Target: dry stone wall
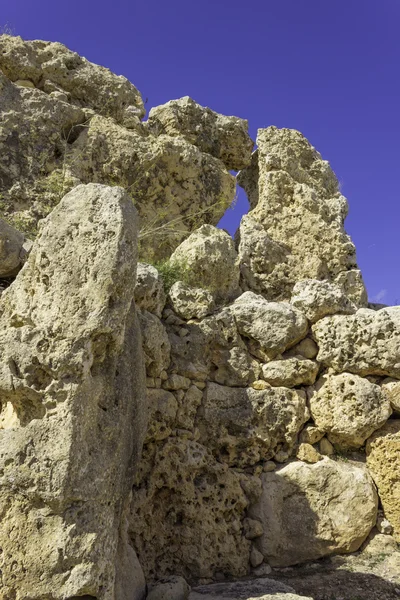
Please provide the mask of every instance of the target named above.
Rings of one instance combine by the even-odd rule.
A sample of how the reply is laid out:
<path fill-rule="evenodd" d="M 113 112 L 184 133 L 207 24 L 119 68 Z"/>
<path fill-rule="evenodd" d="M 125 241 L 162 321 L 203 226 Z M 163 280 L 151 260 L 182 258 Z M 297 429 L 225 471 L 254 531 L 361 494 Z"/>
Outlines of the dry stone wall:
<path fill-rule="evenodd" d="M 358 550 L 371 533 L 372 545 L 395 548 L 400 539 L 399 415 L 400 411 L 400 308 L 369 306 L 353 244 L 343 228 L 348 205 L 328 164 L 299 132 L 271 127 L 259 130 L 254 154 L 244 119 L 220 115 L 186 97 L 152 109 L 146 123 L 140 92 L 127 80 L 93 64 L 59 44 L 0 36 L 0 281 L 0 597 L 9 600 L 143 600 L 147 591 L 149 600 L 199 600 L 203 598 L 301 598 L 285 585 L 259 580 L 276 568 Z M 238 180 L 248 193 L 251 209 L 242 219 L 236 239 L 214 226 L 235 196 L 235 180 L 229 169 L 241 169 Z M 257 579 L 228 584 L 225 580 L 250 576 Z M 155 264 L 137 263 L 138 251 Z"/>

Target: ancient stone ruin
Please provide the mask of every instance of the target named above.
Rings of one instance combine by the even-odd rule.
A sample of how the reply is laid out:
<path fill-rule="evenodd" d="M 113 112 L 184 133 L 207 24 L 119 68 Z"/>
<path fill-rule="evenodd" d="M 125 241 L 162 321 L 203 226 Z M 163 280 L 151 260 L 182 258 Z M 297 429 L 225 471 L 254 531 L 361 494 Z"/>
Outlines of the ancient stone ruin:
<path fill-rule="evenodd" d="M 0 600 L 202 600 L 233 599 L 321 600 L 361 598 L 386 600 L 400 594 L 400 309 L 369 304 L 353 243 L 343 228 L 348 206 L 330 166 L 298 131 L 271 127 L 259 130 L 254 151 L 245 119 L 220 115 L 186 97 L 152 109 L 146 119 L 140 92 L 129 82 L 58 44 L 3 35 L 0 44 Z M 236 182 L 245 189 L 251 205 L 234 238 L 216 225 L 236 196 Z M 350 563 L 359 580 L 341 577 Z"/>

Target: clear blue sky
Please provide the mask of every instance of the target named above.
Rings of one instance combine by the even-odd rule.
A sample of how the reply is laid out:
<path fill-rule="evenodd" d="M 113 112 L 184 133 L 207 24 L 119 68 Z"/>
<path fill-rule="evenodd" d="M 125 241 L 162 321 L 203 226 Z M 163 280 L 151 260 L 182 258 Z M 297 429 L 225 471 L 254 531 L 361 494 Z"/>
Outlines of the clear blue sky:
<path fill-rule="evenodd" d="M 400 0 L 95 0 L 1 0 L 0 25 L 7 23 L 25 39 L 38 38 L 62 42 L 87 58 L 129 78 L 148 100 L 147 108 L 187 95 L 219 112 L 248 118 L 254 139 L 257 128 L 272 125 L 300 129 L 332 165 L 351 204 L 346 228 L 357 245 L 358 259 L 366 281 L 370 298 L 391 304 L 400 302 L 399 232 L 400 222 L 400 79 Z M 235 211 L 225 218 L 224 226 L 232 230 L 245 209 L 245 198 L 241 196 Z"/>

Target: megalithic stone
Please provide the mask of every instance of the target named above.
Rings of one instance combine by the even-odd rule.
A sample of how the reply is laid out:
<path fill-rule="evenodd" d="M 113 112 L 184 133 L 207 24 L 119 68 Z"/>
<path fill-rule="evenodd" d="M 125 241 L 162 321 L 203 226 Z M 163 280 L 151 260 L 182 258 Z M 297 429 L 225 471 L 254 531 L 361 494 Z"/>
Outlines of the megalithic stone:
<path fill-rule="evenodd" d="M 0 597 L 36 600 L 58 600 L 83 596 L 103 600 L 135 600 L 143 597 L 145 586 L 143 576 L 132 548 L 128 547 L 125 523 L 135 466 L 139 458 L 146 425 L 144 378 L 140 335 L 133 299 L 137 259 L 137 214 L 130 198 L 121 188 L 90 184 L 79 186 L 69 193 L 45 220 L 28 260 L 14 282 L 2 295 L 0 309 L 0 534 L 1 562 Z"/>

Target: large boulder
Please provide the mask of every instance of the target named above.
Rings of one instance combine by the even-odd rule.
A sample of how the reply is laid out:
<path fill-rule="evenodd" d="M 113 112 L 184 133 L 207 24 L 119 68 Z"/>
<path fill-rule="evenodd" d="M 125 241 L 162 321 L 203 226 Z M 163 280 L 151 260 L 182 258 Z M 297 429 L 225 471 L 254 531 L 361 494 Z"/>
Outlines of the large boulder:
<path fill-rule="evenodd" d="M 309 389 L 308 394 L 311 414 L 318 429 L 326 433 L 329 440 L 341 449 L 355 448 L 363 446 L 367 438 L 376 430 L 386 423 L 392 412 L 389 400 L 386 395 L 382 393 L 380 386 L 372 383 L 366 379 L 349 373 L 345 373 L 337 375 L 327 375 L 320 378 L 315 386 Z"/>
<path fill-rule="evenodd" d="M 258 131 L 257 142 L 258 150 L 254 153 L 251 165 L 240 172 L 238 180 L 248 194 L 251 211 L 241 227 L 239 253 L 246 285 L 252 290 L 253 272 L 257 292 L 262 293 L 270 300 L 289 300 L 295 282 L 306 279 L 337 281 L 349 292 L 351 287 L 352 295 L 351 300 L 360 306 L 367 302 L 365 288 L 357 268 L 355 249 L 343 226 L 347 211 L 347 201 L 340 193 L 337 180 L 329 165 L 298 131 L 269 127 Z M 252 242 L 259 234 L 260 225 L 263 230 L 260 238 L 270 251 L 260 263 L 259 255 L 248 250 Z M 355 284 L 354 270 L 358 272 L 358 284 Z"/>
<path fill-rule="evenodd" d="M 319 346 L 318 360 L 338 372 L 348 371 L 362 376 L 369 375 L 387 375 L 396 378 L 400 378 L 400 307 L 394 306 L 375 311 L 368 309 L 360 309 L 353 315 L 338 315 L 326 317 L 317 322 L 313 327 L 313 334 Z"/>
<path fill-rule="evenodd" d="M 248 135 L 248 124 L 246 120 L 235 117 L 222 115 L 198 104 L 188 96 L 175 100 L 170 101 L 165 104 L 151 109 L 147 123 L 149 130 L 155 134 L 166 134 L 172 136 L 181 136 L 204 152 L 221 160 L 229 170 L 241 170 L 249 164 L 254 143 Z"/>
<path fill-rule="evenodd" d="M 55 92 L 63 92 L 67 101 L 77 106 L 90 108 L 106 116 L 114 117 L 121 121 L 124 125 L 128 125 L 133 115 L 141 119 L 145 114 L 143 101 L 139 92 L 125 77 L 115 75 L 108 69 L 92 63 L 70 50 L 60 43 L 37 40 L 27 41 L 18 36 L 0 35 L 0 68 L 9 79 L 14 82 L 21 80 L 30 81 L 33 86 L 49 95 Z"/>
<path fill-rule="evenodd" d="M 255 540 L 257 547 L 272 566 L 283 567 L 337 553 L 347 553 L 357 551 L 376 523 L 378 500 L 372 479 L 363 465 L 335 461 L 325 458 L 313 464 L 297 461 L 291 463 L 274 472 L 262 474 L 263 491 L 259 502 L 250 508 L 250 515 L 262 522 L 264 531 L 263 535 Z"/>
<path fill-rule="evenodd" d="M 366 449 L 367 453 L 367 466 L 377 486 L 379 495 L 384 511 L 386 517 L 390 522 L 393 527 L 393 535 L 398 543 L 400 543 L 400 419 L 391 420 L 373 435 L 368 441 Z"/>
<path fill-rule="evenodd" d="M 278 452 L 285 453 L 288 457 L 293 450 L 299 432 L 309 417 L 304 393 L 281 387 L 258 390 L 251 388 L 231 388 L 208 382 L 198 421 L 203 443 L 222 461 L 234 466 L 246 467 L 271 458 Z"/>
<path fill-rule="evenodd" d="M 184 267 L 188 275 L 188 283 L 207 289 L 219 300 L 231 298 L 239 293 L 239 271 L 237 257 L 233 241 L 229 234 L 222 230 L 210 225 L 202 225 L 177 247 L 170 258 L 170 264 Z"/>
<path fill-rule="evenodd" d="M 274 358 L 278 355 L 294 345 L 307 335 L 308 321 L 301 312 L 287 303 L 267 302 L 263 297 L 252 292 L 244 292 L 229 308 L 234 317 L 239 333 L 254 342 L 253 349 L 260 358 L 268 360 Z"/>
<path fill-rule="evenodd" d="M 131 597 L 140 600 L 145 590 L 143 575 L 134 552 L 128 543 L 125 525 L 134 472 L 139 459 L 146 426 L 145 395 L 140 333 L 132 298 L 136 274 L 137 246 L 137 215 L 128 195 L 121 189 L 95 185 L 78 187 L 66 197 L 46 220 L 27 262 L 15 281 L 2 295 L 0 309 L 0 397 L 0 466 L 3 477 L 0 495 L 0 502 L 3 507 L 0 543 L 2 550 L 2 597 L 38 600 L 49 597 L 60 600 L 85 594 L 103 600 L 131 586 Z"/>

